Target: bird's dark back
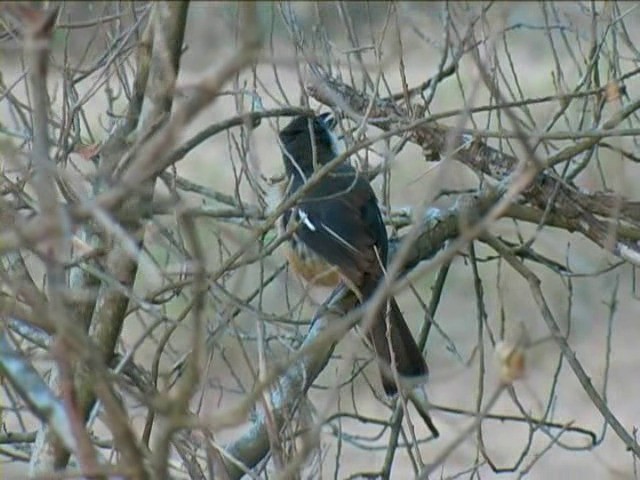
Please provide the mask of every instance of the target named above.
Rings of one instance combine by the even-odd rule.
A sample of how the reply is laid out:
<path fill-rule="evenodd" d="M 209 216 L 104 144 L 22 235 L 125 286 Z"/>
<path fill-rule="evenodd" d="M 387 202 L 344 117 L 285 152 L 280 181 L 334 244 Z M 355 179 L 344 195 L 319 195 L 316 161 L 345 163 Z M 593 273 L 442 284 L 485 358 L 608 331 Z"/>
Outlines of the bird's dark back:
<path fill-rule="evenodd" d="M 346 238 L 352 238 L 357 234 L 353 229 L 365 229 L 362 233 L 366 233 L 378 248 L 381 261 L 386 264 L 387 254 L 387 236 L 377 203 L 376 196 L 367 179 L 353 168 L 347 160 L 326 174 L 323 178 L 312 185 L 301 198 L 298 204 L 303 208 L 308 206 L 317 211 L 312 205 L 322 202 L 322 207 L 319 211 L 332 228 Z M 310 134 L 310 121 L 307 117 L 297 117 L 280 132 L 280 138 L 284 149 L 283 156 L 286 171 L 291 183 L 288 190 L 290 195 L 300 189 L 314 173 L 312 142 Z M 311 122 L 311 130 L 314 139 L 317 165 L 321 166 L 331 161 L 337 156 L 332 135 L 321 120 L 314 118 Z M 351 216 L 346 213 L 352 210 L 357 210 L 357 225 L 344 220 Z"/>

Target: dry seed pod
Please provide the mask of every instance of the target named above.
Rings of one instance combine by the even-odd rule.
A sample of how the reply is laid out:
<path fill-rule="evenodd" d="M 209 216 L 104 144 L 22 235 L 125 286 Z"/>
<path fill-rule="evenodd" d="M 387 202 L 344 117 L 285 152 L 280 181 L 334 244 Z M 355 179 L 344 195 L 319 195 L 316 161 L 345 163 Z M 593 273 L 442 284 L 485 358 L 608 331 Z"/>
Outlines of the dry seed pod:
<path fill-rule="evenodd" d="M 500 376 L 502 381 L 506 384 L 510 384 L 514 381 L 523 377 L 525 369 L 525 356 L 524 351 L 521 347 L 515 346 L 503 341 L 496 344 L 496 355 L 500 363 Z"/>

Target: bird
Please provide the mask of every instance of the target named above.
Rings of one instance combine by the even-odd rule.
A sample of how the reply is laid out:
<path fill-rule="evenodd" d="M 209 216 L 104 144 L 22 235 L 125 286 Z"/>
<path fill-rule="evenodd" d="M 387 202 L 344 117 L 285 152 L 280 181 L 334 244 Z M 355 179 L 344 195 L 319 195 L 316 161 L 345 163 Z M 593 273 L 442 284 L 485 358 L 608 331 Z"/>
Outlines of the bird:
<path fill-rule="evenodd" d="M 342 282 L 355 293 L 362 305 L 370 298 L 384 279 L 389 247 L 388 237 L 374 190 L 366 177 L 345 160 L 310 186 L 294 205 L 283 213 L 281 227 L 285 231 L 294 224 L 286 255 L 292 270 L 306 281 L 316 285 L 335 287 Z M 410 385 L 425 383 L 428 372 L 427 364 L 394 298 L 390 297 L 374 315 L 366 336 L 378 359 L 383 389 L 388 396 L 395 396 L 399 389 L 396 378 Z M 320 115 L 295 117 L 279 132 L 279 136 L 287 184 L 284 194 L 285 199 L 295 194 L 312 176 L 315 170 L 336 158 L 339 153 L 333 129 L 335 117 L 330 112 Z"/>

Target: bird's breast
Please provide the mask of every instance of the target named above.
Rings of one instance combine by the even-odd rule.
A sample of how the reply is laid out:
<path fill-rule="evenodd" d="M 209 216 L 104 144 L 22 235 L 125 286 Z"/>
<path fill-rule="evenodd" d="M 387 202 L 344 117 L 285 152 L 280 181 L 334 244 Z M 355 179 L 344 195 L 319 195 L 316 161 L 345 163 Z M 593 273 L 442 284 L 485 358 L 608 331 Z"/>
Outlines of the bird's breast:
<path fill-rule="evenodd" d="M 289 241 L 286 255 L 292 270 L 306 281 L 316 286 L 333 287 L 337 285 L 341 279 L 338 268 L 330 264 L 297 238 L 296 239 L 295 233 Z"/>

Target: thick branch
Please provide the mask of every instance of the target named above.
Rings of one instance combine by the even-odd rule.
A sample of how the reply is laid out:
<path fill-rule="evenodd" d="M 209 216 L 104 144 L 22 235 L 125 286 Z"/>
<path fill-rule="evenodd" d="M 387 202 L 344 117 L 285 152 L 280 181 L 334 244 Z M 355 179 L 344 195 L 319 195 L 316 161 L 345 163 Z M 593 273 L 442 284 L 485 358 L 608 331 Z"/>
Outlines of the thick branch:
<path fill-rule="evenodd" d="M 290 417 L 297 407 L 301 396 L 304 395 L 327 364 L 335 346 L 335 340 L 327 344 L 326 329 L 337 322 L 343 322 L 346 330 L 350 324 L 343 317 L 346 312 L 350 312 L 356 305 L 355 299 L 351 294 L 338 298 L 329 304 L 329 309 L 321 308 L 312 327 L 298 353 L 299 357 L 278 379 L 272 390 L 273 415 L 280 426 L 285 413 Z M 422 261 L 432 257 L 446 241 L 457 237 L 461 228 L 473 219 L 479 218 L 493 206 L 500 196 L 497 191 L 487 191 L 474 196 L 473 201 L 459 202 L 456 206 L 444 211 L 433 208 L 425 212 L 421 229 L 405 265 L 407 270 Z M 240 478 L 246 470 L 250 470 L 267 456 L 270 446 L 267 425 L 267 417 L 262 413 L 245 434 L 226 448 L 225 465 L 230 478 Z M 398 246 L 402 244 L 403 237 L 391 243 L 390 255 L 394 254 Z"/>
<path fill-rule="evenodd" d="M 329 361 L 335 346 L 335 340 L 327 344 L 326 330 L 337 322 L 343 321 L 342 316 L 354 308 L 357 302 L 356 296 L 341 290 L 328 305 L 326 309 L 322 308 L 300 349 L 302 354 L 278 379 L 270 391 L 272 411 L 268 415 L 261 411 L 248 431 L 239 439 L 227 446 L 224 456 L 225 462 L 224 467 L 228 476 L 233 479 L 241 478 L 247 470 L 251 470 L 266 457 L 270 449 L 268 430 L 268 422 L 273 418 L 279 427 L 295 413 L 302 398 Z"/>
<path fill-rule="evenodd" d="M 518 159 L 488 145 L 482 140 L 463 133 L 456 129 L 444 126 L 428 118 L 408 123 L 410 117 L 404 108 L 389 100 L 372 98 L 335 78 L 325 77 L 308 86 L 309 93 L 318 101 L 334 108 L 359 116 L 368 115 L 371 123 L 387 131 L 407 132 L 409 140 L 422 147 L 428 160 L 438 160 L 448 155 L 478 172 L 500 181 L 508 177 L 519 163 Z M 623 231 L 612 229 L 607 221 L 600 220 L 596 215 L 632 222 L 640 216 L 640 207 L 637 202 L 630 202 L 625 199 L 601 193 L 589 194 L 582 191 L 569 182 L 543 170 L 523 193 L 524 199 L 544 211 L 553 199 L 552 212 L 561 217 L 574 220 L 575 229 L 600 246 L 634 263 L 640 260 L 634 254 L 637 248 L 635 239 L 626 237 Z M 562 151 L 547 161 L 547 165 L 552 165 L 560 161 L 566 161 L 593 146 L 600 138 L 590 138 L 570 148 L 570 155 Z M 640 102 L 633 102 L 604 124 L 605 130 L 613 128 L 640 107 Z M 611 240 L 612 232 L 617 235 L 617 242 Z M 610 205 L 617 205 L 618 209 L 610 209 Z M 603 203 L 603 196 L 609 200 Z"/>

